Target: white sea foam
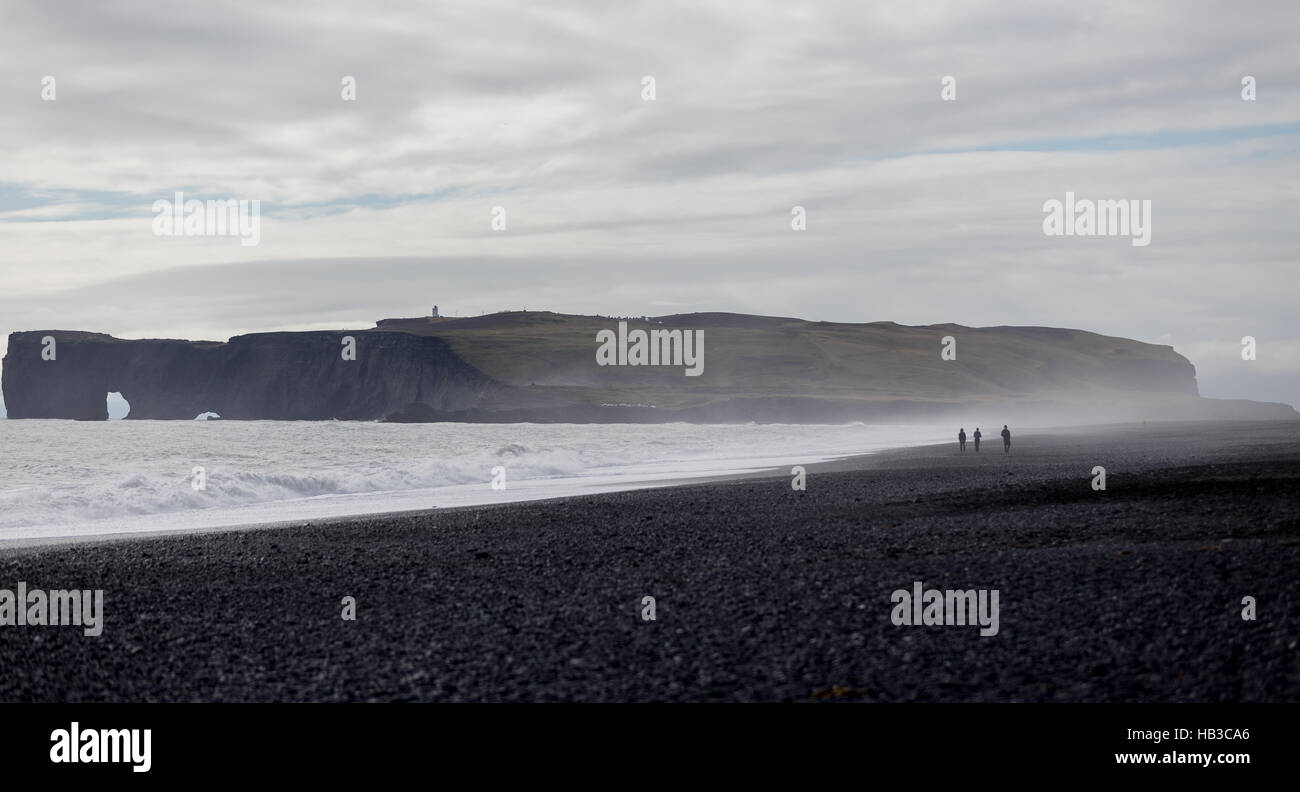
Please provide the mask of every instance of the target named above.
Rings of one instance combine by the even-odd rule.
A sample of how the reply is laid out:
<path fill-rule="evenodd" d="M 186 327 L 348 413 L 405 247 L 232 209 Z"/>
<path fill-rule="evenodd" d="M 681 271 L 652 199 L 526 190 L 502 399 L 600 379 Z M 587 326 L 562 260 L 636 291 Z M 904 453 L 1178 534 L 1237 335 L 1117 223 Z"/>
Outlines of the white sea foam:
<path fill-rule="evenodd" d="M 845 426 L 763 425 L 388 424 L 356 422 L 115 421 L 99 422 L 0 420 L 0 540 L 200 529 L 438 507 L 481 504 L 633 489 L 689 478 L 719 476 L 810 463 L 887 448 L 946 440 L 948 429 L 854 424 Z M 494 466 L 506 467 L 506 490 L 493 490 L 489 484 Z M 202 467 L 206 481 L 202 491 L 192 487 L 194 467 Z"/>

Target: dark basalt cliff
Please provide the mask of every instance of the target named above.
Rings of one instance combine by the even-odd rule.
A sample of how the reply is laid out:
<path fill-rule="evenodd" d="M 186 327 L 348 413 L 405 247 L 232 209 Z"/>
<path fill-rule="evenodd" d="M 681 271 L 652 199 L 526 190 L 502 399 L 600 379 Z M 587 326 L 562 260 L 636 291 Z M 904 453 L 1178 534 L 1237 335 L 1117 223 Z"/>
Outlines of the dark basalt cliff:
<path fill-rule="evenodd" d="M 226 343 L 172 340 L 122 340 L 98 333 L 43 331 L 11 333 L 3 371 L 5 404 L 10 418 L 63 418 L 105 420 L 107 392 L 120 392 L 130 405 L 130 419 L 192 419 L 202 412 L 215 412 L 225 419 L 340 419 L 377 420 L 415 404 L 434 413 L 477 406 L 502 387 L 466 363 L 440 339 L 401 333 L 373 332 L 309 332 L 253 334 L 234 337 Z M 356 339 L 356 360 L 343 360 L 343 337 Z M 55 338 L 55 360 L 42 359 L 43 337 Z"/>
<path fill-rule="evenodd" d="M 1153 419 L 1295 418 L 1297 412 L 1285 405 L 1200 399 L 1192 364 L 1171 348 L 1076 330 L 1036 327 L 903 326 L 888 322 L 849 324 L 733 314 L 691 314 L 628 320 L 631 329 L 679 329 L 703 332 L 702 375 L 686 377 L 682 366 L 598 366 L 596 333 L 619 326 L 616 318 L 513 311 L 482 317 L 387 319 L 371 330 L 261 333 L 233 337 L 229 341 L 125 340 L 94 332 L 40 331 L 11 333 L 3 370 L 3 394 L 10 418 L 106 419 L 106 393 L 120 392 L 130 405 L 130 419 L 190 419 L 209 411 L 226 419 L 440 421 L 763 422 L 928 421 L 975 414 L 1008 421 L 1094 422 Z M 946 337 L 956 338 L 956 360 L 944 360 L 939 352 Z M 356 360 L 343 359 L 343 339 L 355 338 Z M 43 359 L 44 337 L 55 338 L 55 360 Z"/>

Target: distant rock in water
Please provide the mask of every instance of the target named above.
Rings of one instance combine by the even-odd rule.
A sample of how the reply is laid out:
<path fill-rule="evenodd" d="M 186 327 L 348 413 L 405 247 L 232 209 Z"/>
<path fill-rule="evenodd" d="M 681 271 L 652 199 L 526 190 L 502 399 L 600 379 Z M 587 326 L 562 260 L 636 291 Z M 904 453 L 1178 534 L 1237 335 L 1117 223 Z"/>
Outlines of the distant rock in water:
<path fill-rule="evenodd" d="M 903 326 L 888 322 L 849 324 L 718 313 L 623 319 L 533 311 L 462 318 L 382 319 L 374 329 L 248 334 L 222 341 L 124 340 L 93 332 L 48 330 L 12 333 L 3 366 L 3 397 L 10 418 L 106 419 L 105 393 L 118 392 L 131 405 L 128 420 L 217 418 L 295 420 L 661 422 L 913 422 L 968 416 L 989 423 L 1163 419 L 1296 418 L 1288 405 L 1200 399 L 1192 363 L 1171 348 L 1076 330 L 1036 327 Z M 688 376 L 684 364 L 624 365 L 629 335 L 691 330 L 701 352 L 697 376 Z M 606 365 L 597 364 L 601 336 L 608 340 Z"/>

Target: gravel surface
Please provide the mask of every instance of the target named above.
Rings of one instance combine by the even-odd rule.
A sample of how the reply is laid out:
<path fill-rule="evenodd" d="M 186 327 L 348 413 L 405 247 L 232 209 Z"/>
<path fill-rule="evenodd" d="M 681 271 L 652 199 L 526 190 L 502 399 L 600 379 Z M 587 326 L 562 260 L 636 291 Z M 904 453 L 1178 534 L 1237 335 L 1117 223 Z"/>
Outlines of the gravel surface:
<path fill-rule="evenodd" d="M 1003 455 L 995 426 L 981 454 L 957 455 L 956 444 L 880 454 L 809 468 L 806 492 L 792 491 L 789 475 L 542 502 L 348 520 L 283 528 L 0 550 L 0 588 L 103 588 L 106 614 L 103 636 L 86 638 L 78 627 L 0 627 L 0 701 L 630 700 L 959 701 L 1298 701 L 1300 693 L 1300 422 L 1261 424 L 1164 424 L 1016 435 L 1012 455 Z M 983 638 L 973 626 L 894 626 L 890 593 L 920 580 L 929 588 L 999 590 L 999 633 Z M 356 597 L 356 621 L 341 620 L 343 596 Z M 656 597 L 656 621 L 640 618 L 645 595 Z M 1107 490 L 1090 487 L 1095 465 L 1106 467 Z M 1241 619 L 1245 596 L 1256 598 L 1257 620 Z"/>

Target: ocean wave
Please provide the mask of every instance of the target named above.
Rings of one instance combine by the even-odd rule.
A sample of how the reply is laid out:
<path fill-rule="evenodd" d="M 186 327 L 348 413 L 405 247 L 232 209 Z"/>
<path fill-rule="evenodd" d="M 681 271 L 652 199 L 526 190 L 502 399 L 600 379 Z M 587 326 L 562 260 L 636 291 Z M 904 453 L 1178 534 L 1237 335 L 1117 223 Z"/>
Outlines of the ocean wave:
<path fill-rule="evenodd" d="M 264 465 L 253 469 L 236 467 L 228 462 L 204 467 L 201 477 L 193 470 L 146 473 L 134 472 L 109 483 L 86 483 L 50 488 L 25 487 L 0 492 L 0 529 L 53 522 L 91 520 L 125 516 L 238 506 L 303 498 L 424 489 L 478 483 L 489 484 L 494 466 L 505 466 L 511 479 L 580 475 L 588 466 L 580 452 L 567 448 L 531 447 L 513 442 L 488 453 L 448 458 L 405 458 L 394 464 L 377 462 L 345 466 L 327 466 L 320 470 L 268 469 Z"/>
<path fill-rule="evenodd" d="M 493 502 L 489 487 L 496 466 L 506 467 L 509 488 L 531 479 L 540 489 L 572 491 L 579 482 L 637 481 L 758 465 L 773 466 L 805 458 L 842 456 L 877 448 L 931 440 L 931 433 L 914 427 L 777 425 L 623 424 L 388 424 L 368 422 L 143 421 L 134 424 L 57 421 L 0 421 L 0 539 L 48 526 L 69 526 L 78 533 L 93 533 L 95 520 L 108 527 L 137 516 L 194 512 L 194 519 L 176 518 L 177 525 L 211 524 L 227 510 L 264 505 L 279 514 L 293 514 L 298 501 L 304 514 L 334 507 L 325 498 L 356 496 L 381 510 L 390 492 L 392 502 L 422 502 L 411 494 L 458 485 L 482 485 L 484 502 Z M 458 502 L 475 500 L 468 490 L 454 493 Z M 204 487 L 194 487 L 200 467 Z"/>

